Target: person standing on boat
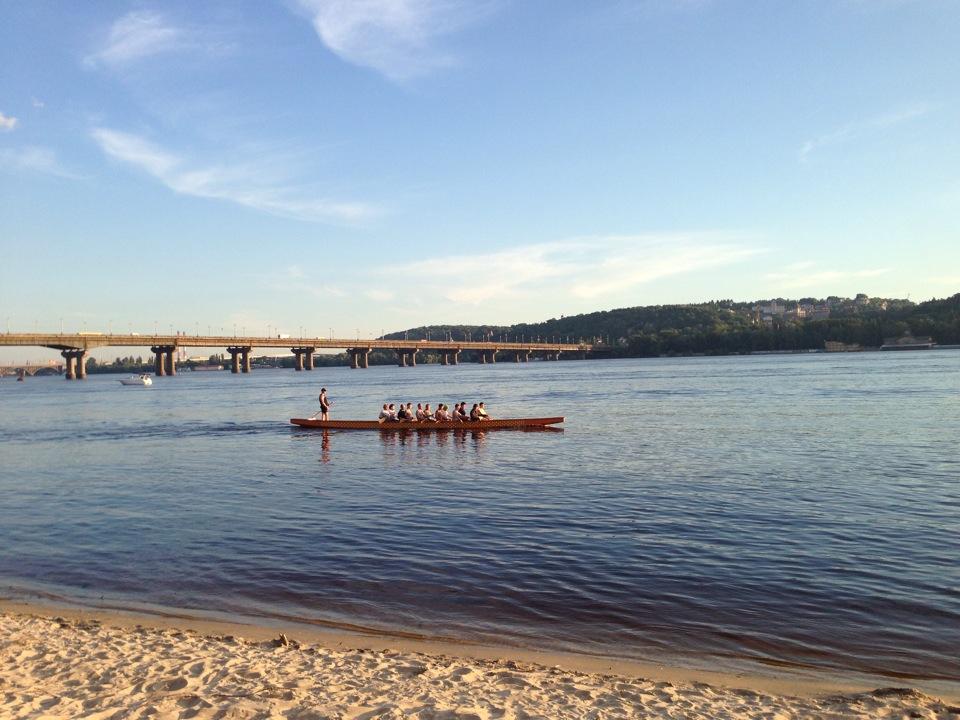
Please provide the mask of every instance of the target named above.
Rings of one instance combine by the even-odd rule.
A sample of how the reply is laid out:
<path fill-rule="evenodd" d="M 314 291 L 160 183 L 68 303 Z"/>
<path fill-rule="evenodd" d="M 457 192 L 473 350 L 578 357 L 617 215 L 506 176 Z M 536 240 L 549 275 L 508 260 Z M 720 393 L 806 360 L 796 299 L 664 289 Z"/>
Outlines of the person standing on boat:
<path fill-rule="evenodd" d="M 330 401 L 328 400 L 325 388 L 321 388 L 319 399 L 321 416 L 321 420 L 324 421 L 329 420 L 328 412 L 329 414 Z"/>

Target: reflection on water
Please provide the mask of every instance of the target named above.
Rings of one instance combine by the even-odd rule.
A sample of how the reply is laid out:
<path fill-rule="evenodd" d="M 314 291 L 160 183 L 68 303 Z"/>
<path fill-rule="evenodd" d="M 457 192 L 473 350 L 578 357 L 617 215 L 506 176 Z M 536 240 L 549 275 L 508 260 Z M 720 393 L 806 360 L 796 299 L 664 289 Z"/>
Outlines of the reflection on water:
<path fill-rule="evenodd" d="M 415 451 L 419 453 L 432 448 L 446 450 L 451 447 L 457 452 L 472 451 L 478 454 L 482 452 L 489 431 L 481 430 L 443 430 L 419 431 L 412 429 L 394 429 L 387 431 L 329 430 L 302 430 L 298 429 L 293 432 L 296 439 L 315 443 L 319 438 L 321 449 L 320 463 L 329 463 L 336 455 L 336 446 L 339 438 L 346 436 L 359 436 L 373 442 L 376 435 L 383 449 L 392 452 L 398 449 L 403 452 Z"/>
<path fill-rule="evenodd" d="M 430 447 L 447 448 L 453 438 L 454 447 L 461 450 L 469 446 L 479 452 L 483 446 L 487 436 L 487 430 L 441 430 L 419 431 L 407 428 L 400 430 L 387 430 L 380 432 L 380 443 L 385 447 L 416 447 L 419 451 Z"/>

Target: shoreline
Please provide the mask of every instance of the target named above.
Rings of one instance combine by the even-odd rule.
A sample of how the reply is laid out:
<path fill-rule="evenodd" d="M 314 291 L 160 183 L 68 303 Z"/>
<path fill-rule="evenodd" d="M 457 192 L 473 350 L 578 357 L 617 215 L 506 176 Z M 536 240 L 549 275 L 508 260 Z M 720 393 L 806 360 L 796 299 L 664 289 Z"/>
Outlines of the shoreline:
<path fill-rule="evenodd" d="M 711 697 L 748 694 L 768 698 L 767 702 L 834 702 L 861 703 L 864 697 L 884 697 L 889 702 L 934 704 L 949 709 L 949 714 L 919 715 L 923 717 L 955 717 L 960 708 L 960 692 L 927 688 L 917 691 L 911 684 L 886 678 L 854 678 L 840 673 L 775 671 L 768 675 L 734 671 L 687 668 L 647 662 L 566 652 L 542 651 L 507 645 L 496 646 L 449 639 L 430 639 L 373 632 L 360 628 L 352 630 L 319 627 L 284 621 L 259 621 L 249 618 L 222 619 L 174 609 L 153 612 L 0 598 L 0 622 L 17 624 L 35 622 L 46 623 L 63 631 L 100 628 L 108 635 L 151 634 L 160 637 L 189 635 L 224 650 L 224 644 L 243 642 L 257 648 L 276 645 L 278 636 L 288 638 L 292 648 L 314 648 L 329 653 L 375 653 L 388 665 L 390 658 L 429 658 L 431 662 L 460 667 L 523 666 L 536 672 L 597 678 L 599 686 L 611 679 L 677 688 Z"/>
<path fill-rule="evenodd" d="M 178 718 L 346 718 L 358 720 L 413 718 L 478 720 L 534 718 L 735 718 L 924 718 L 943 720 L 960 717 L 960 707 L 905 687 L 838 693 L 835 687 L 801 687 L 812 695 L 745 689 L 740 677 L 733 686 L 690 679 L 647 678 L 639 667 L 608 663 L 574 670 L 558 656 L 510 652 L 483 658 L 487 651 L 458 645 L 421 648 L 403 641 L 340 636 L 322 633 L 320 639 L 286 635 L 276 629 L 216 621 L 194 621 L 93 610 L 62 609 L 4 602 L 0 610 L 0 715 L 6 718 L 139 717 Z"/>

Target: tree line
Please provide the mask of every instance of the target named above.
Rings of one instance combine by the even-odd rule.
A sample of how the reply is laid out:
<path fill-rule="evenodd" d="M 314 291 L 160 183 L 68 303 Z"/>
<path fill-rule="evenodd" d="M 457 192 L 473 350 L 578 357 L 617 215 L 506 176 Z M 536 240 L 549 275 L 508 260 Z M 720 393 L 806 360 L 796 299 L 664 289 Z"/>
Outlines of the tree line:
<path fill-rule="evenodd" d="M 739 354 L 760 351 L 786 351 L 823 350 L 827 340 L 878 348 L 888 339 L 906 335 L 929 336 L 939 345 L 960 344 L 960 297 L 959 293 L 950 297 L 919 303 L 896 299 L 873 299 L 867 304 L 858 305 L 840 298 L 787 300 L 782 298 L 746 303 L 723 300 L 700 304 L 641 306 L 555 318 L 537 323 L 522 323 L 508 326 L 488 325 L 439 325 L 420 327 L 386 335 L 385 339 L 427 339 L 535 341 L 580 341 L 605 344 L 613 356 L 626 357 L 697 354 Z M 799 304 L 831 306 L 830 318 L 793 320 L 777 317 L 766 323 L 758 317 L 757 306 L 774 303 L 789 307 Z"/>

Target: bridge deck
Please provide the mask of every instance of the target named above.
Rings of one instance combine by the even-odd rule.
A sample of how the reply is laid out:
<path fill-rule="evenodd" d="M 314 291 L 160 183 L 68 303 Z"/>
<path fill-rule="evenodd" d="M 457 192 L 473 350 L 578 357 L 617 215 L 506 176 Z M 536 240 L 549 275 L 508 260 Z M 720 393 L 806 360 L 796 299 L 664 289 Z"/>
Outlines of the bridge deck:
<path fill-rule="evenodd" d="M 159 346 L 192 347 L 306 348 L 323 349 L 350 349 L 354 348 L 399 350 L 484 351 L 559 351 L 563 352 L 592 351 L 596 346 L 587 343 L 539 342 L 502 342 L 490 340 L 470 341 L 426 340 L 389 340 L 354 338 L 292 337 L 181 335 L 108 334 L 93 333 L 0 333 L 0 346 L 35 346 L 59 349 L 91 349 L 101 347 L 144 347 Z"/>

